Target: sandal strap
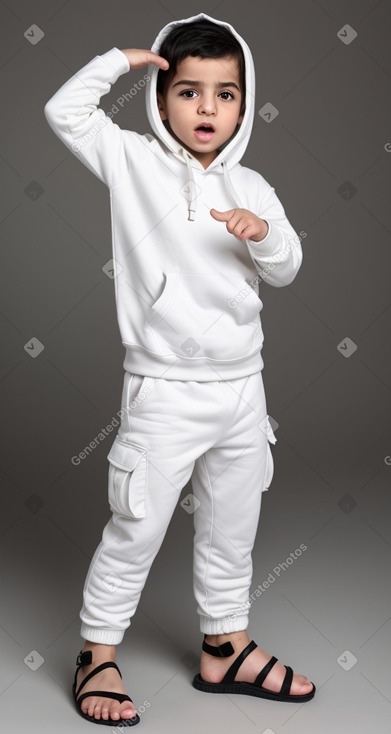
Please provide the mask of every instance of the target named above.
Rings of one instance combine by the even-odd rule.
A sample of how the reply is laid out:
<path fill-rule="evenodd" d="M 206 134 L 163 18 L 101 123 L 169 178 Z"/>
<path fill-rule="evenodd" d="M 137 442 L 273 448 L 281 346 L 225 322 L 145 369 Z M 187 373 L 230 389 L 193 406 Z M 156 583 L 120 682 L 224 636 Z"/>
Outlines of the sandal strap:
<path fill-rule="evenodd" d="M 86 683 L 94 676 L 103 670 L 107 668 L 111 667 L 115 668 L 118 672 L 122 679 L 122 675 L 116 663 L 111 661 L 103 663 L 99 665 L 84 678 L 75 694 L 77 698 L 79 693 Z M 76 671 L 75 678 L 75 687 L 76 685 L 76 676 L 78 671 L 81 666 L 80 665 Z"/>
<path fill-rule="evenodd" d="M 235 675 L 248 654 L 250 654 L 253 650 L 257 648 L 257 644 L 252 640 L 242 651 L 235 660 L 232 664 L 223 678 L 222 683 L 230 682 L 234 682 Z"/>
<path fill-rule="evenodd" d="M 80 651 L 77 657 L 76 661 L 76 665 L 79 666 L 84 666 L 92 663 L 92 652 L 93 651 L 90 650 L 86 651 Z"/>
<path fill-rule="evenodd" d="M 254 682 L 256 685 L 260 685 L 261 686 L 263 682 L 272 668 L 278 660 L 279 659 L 274 656 L 272 656 L 266 665 L 262 669 L 257 676 Z"/>
<path fill-rule="evenodd" d="M 83 700 L 89 696 L 94 696 L 107 697 L 115 699 L 122 703 L 127 700 L 133 703 L 132 699 L 126 694 L 119 693 L 100 690 L 101 691 L 89 691 L 81 695 L 77 700 L 77 704 L 80 705 Z"/>
<path fill-rule="evenodd" d="M 293 677 L 293 671 L 291 667 L 289 666 L 285 666 L 286 668 L 286 672 L 279 694 L 282 695 L 288 695 L 290 691 L 290 689 Z"/>
<path fill-rule="evenodd" d="M 218 657 L 229 657 L 234 653 L 234 649 L 231 642 L 228 641 L 218 646 L 213 646 L 205 641 L 205 634 L 204 639 L 202 645 L 202 650 L 213 656 Z"/>

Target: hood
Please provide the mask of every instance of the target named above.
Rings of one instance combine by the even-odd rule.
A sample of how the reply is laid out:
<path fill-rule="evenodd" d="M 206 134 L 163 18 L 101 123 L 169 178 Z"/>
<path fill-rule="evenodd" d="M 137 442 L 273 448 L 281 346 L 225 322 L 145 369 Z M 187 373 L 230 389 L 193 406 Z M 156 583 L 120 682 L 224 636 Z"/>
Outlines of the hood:
<path fill-rule="evenodd" d="M 205 19 L 228 28 L 242 46 L 245 64 L 245 78 L 246 82 L 245 111 L 243 120 L 238 130 L 231 140 L 224 147 L 207 169 L 174 139 L 161 120 L 158 108 L 156 91 L 159 68 L 154 64 L 148 64 L 148 74 L 150 78 L 146 85 L 146 106 L 149 123 L 156 136 L 168 149 L 176 157 L 187 165 L 188 179 L 191 185 L 189 203 L 189 220 L 194 220 L 196 201 L 195 187 L 193 178 L 192 167 L 208 172 L 212 170 L 224 174 L 228 190 L 236 206 L 241 207 L 240 199 L 234 190 L 228 172 L 240 161 L 246 150 L 251 134 L 254 118 L 255 96 L 255 70 L 251 52 L 247 44 L 229 23 L 217 20 L 202 12 L 188 18 L 170 22 L 160 31 L 151 48 L 153 52 L 159 54 L 160 47 L 164 39 L 174 27 L 200 19 Z"/>

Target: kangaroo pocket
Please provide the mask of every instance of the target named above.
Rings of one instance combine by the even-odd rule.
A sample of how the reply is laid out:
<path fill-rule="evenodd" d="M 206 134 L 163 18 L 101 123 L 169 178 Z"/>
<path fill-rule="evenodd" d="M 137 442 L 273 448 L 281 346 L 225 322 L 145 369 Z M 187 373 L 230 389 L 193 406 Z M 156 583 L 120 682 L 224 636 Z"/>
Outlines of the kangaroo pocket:
<path fill-rule="evenodd" d="M 145 494 L 147 478 L 147 449 L 134 443 L 124 441 L 117 436 L 107 457 L 110 463 L 108 481 L 108 496 L 111 509 L 116 511 L 123 515 L 138 518 L 145 517 Z"/>
<path fill-rule="evenodd" d="M 259 314 L 264 304 L 245 280 L 240 278 L 228 279 L 216 273 L 188 273 L 166 272 L 164 290 L 151 308 L 148 327 L 151 333 L 158 352 L 163 355 L 171 353 L 189 357 L 205 357 L 218 360 L 236 359 L 253 353 L 256 349 L 262 347 L 263 337 Z"/>

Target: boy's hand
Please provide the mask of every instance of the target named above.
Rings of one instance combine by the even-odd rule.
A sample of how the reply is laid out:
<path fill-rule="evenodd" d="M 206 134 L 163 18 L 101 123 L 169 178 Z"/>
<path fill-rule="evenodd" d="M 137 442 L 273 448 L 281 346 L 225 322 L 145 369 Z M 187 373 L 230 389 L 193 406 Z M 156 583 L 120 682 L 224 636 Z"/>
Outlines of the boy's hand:
<path fill-rule="evenodd" d="M 169 69 L 169 64 L 167 60 L 151 51 L 144 49 L 120 49 L 127 56 L 129 63 L 131 69 L 137 69 L 146 66 L 150 63 L 156 64 L 160 69 L 165 70 Z"/>
<path fill-rule="evenodd" d="M 236 208 L 224 212 L 220 212 L 214 209 L 209 210 L 212 217 L 218 221 L 225 222 L 227 230 L 240 240 L 251 240 L 258 242 L 265 238 L 269 228 L 267 222 L 246 209 Z"/>

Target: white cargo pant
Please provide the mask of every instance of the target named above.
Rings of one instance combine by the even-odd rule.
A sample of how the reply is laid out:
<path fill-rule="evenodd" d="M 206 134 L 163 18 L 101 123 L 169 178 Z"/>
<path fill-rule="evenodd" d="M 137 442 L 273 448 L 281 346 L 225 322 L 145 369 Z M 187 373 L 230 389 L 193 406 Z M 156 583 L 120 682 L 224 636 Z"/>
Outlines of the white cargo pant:
<path fill-rule="evenodd" d="M 120 643 L 135 611 L 153 561 L 161 545 L 182 489 L 191 478 L 191 490 L 183 506 L 195 519 L 193 579 L 201 632 L 209 634 L 229 633 L 247 628 L 252 564 L 251 556 L 259 519 L 262 493 L 271 483 L 274 467 L 270 443 L 277 442 L 268 419 L 262 375 L 260 371 L 245 377 L 231 380 L 206 382 L 171 380 L 125 373 L 121 404 L 121 424 L 109 454 L 108 495 L 112 516 L 103 530 L 102 538 L 91 561 L 83 592 L 81 636 L 93 642 L 116 645 Z"/>

